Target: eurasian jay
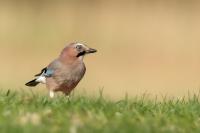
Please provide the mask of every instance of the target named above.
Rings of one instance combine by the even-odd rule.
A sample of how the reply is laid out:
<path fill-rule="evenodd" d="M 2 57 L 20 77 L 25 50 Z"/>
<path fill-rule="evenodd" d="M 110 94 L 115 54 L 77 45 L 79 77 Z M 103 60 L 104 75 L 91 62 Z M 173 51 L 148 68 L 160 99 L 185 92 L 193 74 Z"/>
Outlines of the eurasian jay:
<path fill-rule="evenodd" d="M 65 95 L 69 95 L 72 90 L 76 87 L 79 82 L 83 77 L 85 73 L 86 69 L 83 59 L 86 54 L 93 53 L 97 52 L 97 50 L 90 48 L 87 46 L 83 44 L 79 43 L 71 43 L 63 49 L 59 57 L 52 61 L 48 66 L 43 69 L 42 69 L 40 73 L 35 75 L 35 79 L 25 84 L 27 86 L 33 87 L 41 83 L 45 84 L 49 91 L 49 95 L 52 99 L 54 96 L 54 92 L 60 91 L 64 93 Z"/>

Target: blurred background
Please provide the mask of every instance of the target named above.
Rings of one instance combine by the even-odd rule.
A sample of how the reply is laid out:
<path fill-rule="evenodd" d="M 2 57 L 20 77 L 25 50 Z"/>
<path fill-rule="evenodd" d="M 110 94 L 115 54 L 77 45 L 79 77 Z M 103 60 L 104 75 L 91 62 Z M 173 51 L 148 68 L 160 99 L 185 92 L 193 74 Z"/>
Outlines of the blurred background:
<path fill-rule="evenodd" d="M 97 49 L 98 53 L 85 57 L 85 61 L 87 68 L 87 72 L 84 78 L 76 89 L 77 93 L 85 92 L 90 95 L 94 95 L 98 94 L 100 88 L 104 88 L 104 95 L 114 98 L 123 98 L 127 92 L 129 97 L 148 93 L 152 95 L 164 95 L 178 97 L 187 95 L 188 91 L 192 93 L 198 93 L 200 86 L 200 2 L 193 0 L 17 0 L 15 1 L 5 0 L 0 2 L 0 59 L 1 63 L 0 70 L 0 83 L 1 89 L 29 89 L 23 85 L 27 81 L 33 78 L 33 75 L 37 73 L 51 61 L 56 58 L 61 50 L 66 44 L 76 41 L 87 44 L 89 46 Z M 41 90 L 47 93 L 44 85 L 41 85 L 34 90 Z"/>

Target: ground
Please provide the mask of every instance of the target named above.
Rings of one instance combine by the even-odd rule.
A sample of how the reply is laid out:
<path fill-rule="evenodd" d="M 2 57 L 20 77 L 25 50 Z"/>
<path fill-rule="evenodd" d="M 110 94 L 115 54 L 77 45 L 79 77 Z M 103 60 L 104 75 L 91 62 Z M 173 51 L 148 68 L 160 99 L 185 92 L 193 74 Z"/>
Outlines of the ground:
<path fill-rule="evenodd" d="M 62 96 L 57 97 L 53 99 L 48 98 L 46 95 L 33 94 L 25 92 L 2 91 L 0 94 L 0 133 L 45 133 L 43 132 L 55 133 L 61 132 L 66 133 L 113 133 L 134 133 L 132 132 L 141 133 L 200 133 L 200 103 L 197 94 L 188 98 L 165 100 L 167 99 L 159 100 L 149 100 L 143 97 L 128 98 L 128 96 L 121 100 L 117 101 L 108 100 L 101 95 L 98 97 L 76 96 L 69 98 Z"/>

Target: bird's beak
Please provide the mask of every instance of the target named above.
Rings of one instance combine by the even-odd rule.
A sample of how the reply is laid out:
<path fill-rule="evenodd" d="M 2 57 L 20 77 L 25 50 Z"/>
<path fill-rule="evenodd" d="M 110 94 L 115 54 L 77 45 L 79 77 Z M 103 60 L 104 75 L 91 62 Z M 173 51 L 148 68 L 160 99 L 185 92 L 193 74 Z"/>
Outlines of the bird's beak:
<path fill-rule="evenodd" d="M 87 53 L 85 54 L 93 53 L 97 52 L 97 50 L 92 48 L 87 49 L 85 52 Z"/>
<path fill-rule="evenodd" d="M 88 54 L 97 52 L 97 50 L 92 48 L 86 48 L 85 50 L 79 53 L 78 54 L 76 57 L 82 56 Z"/>

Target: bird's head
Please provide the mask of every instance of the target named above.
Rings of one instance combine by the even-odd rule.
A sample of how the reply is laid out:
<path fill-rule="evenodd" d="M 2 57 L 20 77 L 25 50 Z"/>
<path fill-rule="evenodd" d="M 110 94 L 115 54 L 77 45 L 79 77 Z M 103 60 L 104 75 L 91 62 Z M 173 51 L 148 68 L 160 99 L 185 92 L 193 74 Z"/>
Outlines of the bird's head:
<path fill-rule="evenodd" d="M 85 55 L 88 54 L 97 52 L 97 50 L 89 47 L 83 44 L 79 43 L 76 43 L 72 46 L 76 54 L 76 57 L 80 57 Z"/>
<path fill-rule="evenodd" d="M 75 59 L 83 59 L 84 56 L 88 54 L 97 52 L 98 51 L 94 49 L 89 47 L 84 44 L 78 43 L 72 43 L 70 44 L 63 49 L 63 51 L 62 51 L 60 56 L 63 58 L 67 58 L 70 59 L 68 58 Z"/>

